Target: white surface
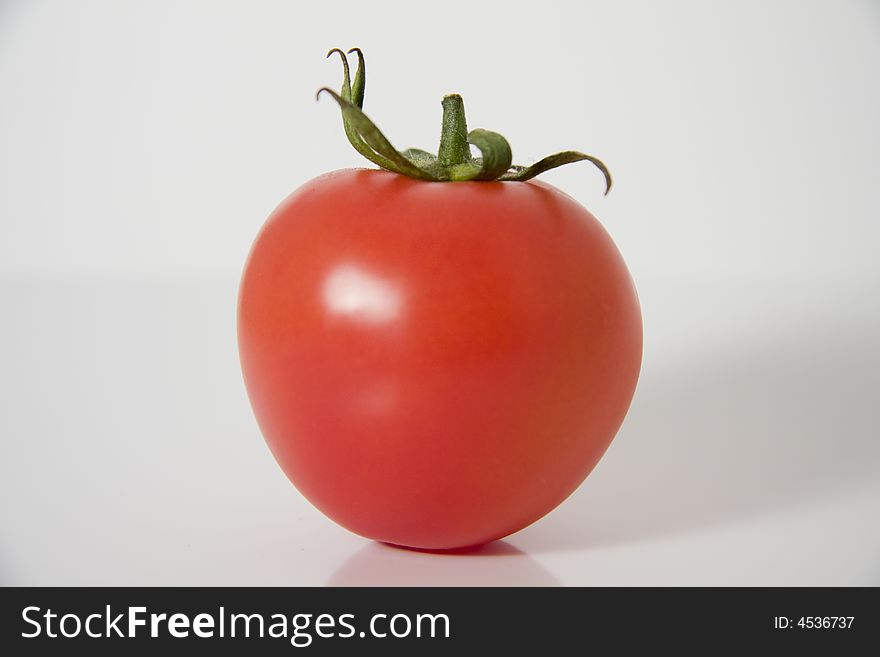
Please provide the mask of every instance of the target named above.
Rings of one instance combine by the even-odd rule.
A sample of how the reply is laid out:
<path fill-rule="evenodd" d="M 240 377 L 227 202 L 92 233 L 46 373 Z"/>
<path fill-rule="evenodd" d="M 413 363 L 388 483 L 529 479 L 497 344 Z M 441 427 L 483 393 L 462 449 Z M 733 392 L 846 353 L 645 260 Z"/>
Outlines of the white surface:
<path fill-rule="evenodd" d="M 1 288 L 7 317 L 0 358 L 5 365 L 2 456 L 0 460 L 0 576 L 8 584 L 668 584 L 880 584 L 880 408 L 875 404 L 880 383 L 880 313 L 867 287 L 820 284 L 761 285 L 718 280 L 686 285 L 676 278 L 646 282 L 641 287 L 649 339 L 642 380 L 630 416 L 608 453 L 582 488 L 550 516 L 479 556 L 439 556 L 401 551 L 369 543 L 334 525 L 300 497 L 275 464 L 253 420 L 238 371 L 234 331 L 235 282 L 79 279 L 65 280 L 8 279 Z"/>
<path fill-rule="evenodd" d="M 463 3 L 426 18 L 414 3 L 262 3 L 5 2 L 0 12 L 0 584 L 880 584 L 880 303 L 880 198 L 880 11 L 874 1 L 853 2 L 545 3 L 540 10 L 510 9 L 511 3 Z M 337 109 L 312 100 L 316 87 L 339 83 L 339 62 L 322 60 L 329 46 L 363 46 L 370 68 L 366 109 L 397 146 L 434 147 L 444 92 L 462 92 L 471 125 L 503 132 L 524 164 L 557 149 L 580 148 L 604 157 L 615 173 L 615 190 L 603 199 L 599 175 L 585 165 L 546 175 L 602 218 L 629 263 L 642 299 L 647 336 L 644 369 L 632 411 L 610 451 L 581 489 L 548 518 L 478 555 L 441 556 L 392 550 L 352 536 L 317 513 L 291 487 L 264 446 L 247 403 L 237 363 L 234 318 L 237 277 L 252 238 L 271 209 L 296 186 L 325 170 L 362 164 L 342 137 Z M 479 25 L 495 16 L 505 33 L 488 36 Z M 437 49 L 451 33 L 476 45 Z"/>

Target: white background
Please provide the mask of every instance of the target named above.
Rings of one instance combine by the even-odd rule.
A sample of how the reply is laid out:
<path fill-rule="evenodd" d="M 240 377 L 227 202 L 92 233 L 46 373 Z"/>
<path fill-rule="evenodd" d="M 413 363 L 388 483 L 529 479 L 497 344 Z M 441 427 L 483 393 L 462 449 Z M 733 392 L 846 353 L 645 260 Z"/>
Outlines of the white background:
<path fill-rule="evenodd" d="M 0 11 L 0 584 L 869 584 L 880 585 L 880 289 L 880 4 L 873 2 L 509 2 L 325 2 L 3 2 Z M 544 176 L 589 207 L 607 226 L 631 268 L 643 305 L 646 335 L 644 370 L 630 417 L 598 468 L 572 498 L 541 522 L 476 554 L 441 556 L 395 550 L 349 535 L 307 504 L 278 470 L 252 418 L 238 368 L 234 323 L 237 280 L 251 241 L 273 207 L 294 188 L 323 171 L 364 164 L 343 138 L 338 111 L 329 99 L 313 102 L 317 87 L 340 84 L 339 61 L 323 59 L 329 47 L 363 47 L 369 64 L 365 109 L 397 147 L 436 148 L 442 94 L 459 91 L 466 100 L 469 124 L 505 133 L 522 165 L 569 147 L 601 155 L 615 174 L 615 189 L 605 198 L 599 173 L 577 164 Z"/>

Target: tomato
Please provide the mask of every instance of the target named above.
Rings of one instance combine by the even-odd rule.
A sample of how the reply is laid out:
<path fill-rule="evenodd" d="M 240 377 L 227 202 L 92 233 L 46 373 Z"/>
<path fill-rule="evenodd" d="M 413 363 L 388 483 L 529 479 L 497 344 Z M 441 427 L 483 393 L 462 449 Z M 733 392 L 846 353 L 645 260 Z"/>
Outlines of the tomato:
<path fill-rule="evenodd" d="M 312 504 L 339 524 L 364 537 L 427 550 L 479 545 L 509 535 L 543 517 L 575 490 L 599 461 L 624 419 L 636 385 L 641 362 L 642 334 L 639 304 L 629 273 L 611 238 L 591 214 L 566 194 L 543 182 L 425 182 L 383 170 L 339 170 L 311 180 L 286 199 L 264 225 L 249 254 L 241 282 L 238 310 L 238 337 L 245 384 L 260 428 L 281 469 Z"/>

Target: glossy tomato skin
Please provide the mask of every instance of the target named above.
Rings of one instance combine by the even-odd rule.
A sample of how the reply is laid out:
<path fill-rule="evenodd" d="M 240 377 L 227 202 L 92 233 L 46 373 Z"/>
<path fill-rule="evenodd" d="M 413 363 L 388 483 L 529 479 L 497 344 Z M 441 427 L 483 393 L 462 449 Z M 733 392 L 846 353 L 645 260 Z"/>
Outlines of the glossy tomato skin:
<path fill-rule="evenodd" d="M 277 461 L 293 483 L 318 509 L 351 531 L 376 540 L 423 549 L 446 549 L 485 543 L 517 531 L 545 515 L 574 491 L 599 461 L 624 419 L 638 378 L 642 348 L 641 314 L 633 284 L 618 250 L 598 221 L 572 198 L 541 182 L 423 182 L 377 170 L 340 170 L 312 180 L 286 199 L 263 226 L 248 257 L 239 292 L 238 337 L 245 383 L 258 423 Z"/>

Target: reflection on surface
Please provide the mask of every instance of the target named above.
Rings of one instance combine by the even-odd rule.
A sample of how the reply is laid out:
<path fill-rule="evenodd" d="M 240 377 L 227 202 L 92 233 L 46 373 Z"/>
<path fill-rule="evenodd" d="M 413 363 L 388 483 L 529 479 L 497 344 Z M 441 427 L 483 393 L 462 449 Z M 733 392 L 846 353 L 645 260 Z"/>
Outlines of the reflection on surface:
<path fill-rule="evenodd" d="M 329 579 L 328 586 L 559 586 L 560 582 L 533 558 L 503 540 L 488 545 L 467 550 L 448 552 L 428 552 L 404 549 L 374 542 L 368 544 L 346 560 Z"/>
<path fill-rule="evenodd" d="M 340 266 L 333 270 L 326 279 L 322 289 L 323 299 L 328 310 L 332 313 L 375 324 L 383 324 L 393 320 L 398 316 L 402 303 L 402 294 L 393 284 L 354 265 L 349 264 Z"/>

